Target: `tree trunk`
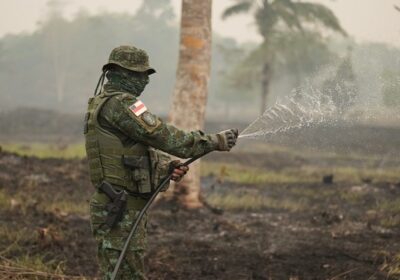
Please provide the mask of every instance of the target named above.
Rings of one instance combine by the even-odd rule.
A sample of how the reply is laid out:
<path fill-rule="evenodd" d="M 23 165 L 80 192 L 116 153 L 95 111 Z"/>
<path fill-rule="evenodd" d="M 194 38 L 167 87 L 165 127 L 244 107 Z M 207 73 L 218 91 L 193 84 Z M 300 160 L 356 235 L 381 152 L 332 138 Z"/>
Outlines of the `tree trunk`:
<path fill-rule="evenodd" d="M 271 71 L 270 67 L 268 63 L 265 63 L 263 67 L 262 73 L 262 77 L 261 96 L 261 104 L 260 113 L 263 114 L 266 109 L 267 103 L 267 98 L 269 93 L 269 89 L 270 81 Z"/>
<path fill-rule="evenodd" d="M 207 100 L 208 86 L 210 72 L 211 50 L 211 14 L 212 0 L 182 0 L 182 10 L 180 44 L 179 63 L 178 62 L 177 76 L 170 115 L 170 121 L 179 128 L 186 130 L 193 130 L 202 129 L 204 124 L 205 109 Z M 189 208 L 194 208 L 202 206 L 199 198 L 200 192 L 200 165 L 198 161 L 191 165 L 189 172 L 182 181 L 175 185 L 174 198 L 183 206 Z"/>

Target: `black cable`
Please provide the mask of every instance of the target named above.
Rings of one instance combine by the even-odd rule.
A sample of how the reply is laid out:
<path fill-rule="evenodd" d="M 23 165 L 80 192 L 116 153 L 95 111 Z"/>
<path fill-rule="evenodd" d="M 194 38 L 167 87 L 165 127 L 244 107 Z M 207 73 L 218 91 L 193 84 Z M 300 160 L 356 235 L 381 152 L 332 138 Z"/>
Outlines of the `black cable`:
<path fill-rule="evenodd" d="M 115 280 L 119 270 L 121 264 L 125 255 L 131 239 L 136 231 L 137 228 L 144 215 L 158 194 L 165 185 L 171 180 L 173 172 L 173 169 L 168 176 L 164 178 L 161 182 L 157 187 L 155 191 L 140 212 L 133 226 L 132 227 L 130 232 L 124 244 L 123 248 L 116 264 L 113 271 L 111 278 L 111 280 Z M 187 166 L 207 154 L 207 153 L 192 158 L 188 160 L 179 166 Z"/>

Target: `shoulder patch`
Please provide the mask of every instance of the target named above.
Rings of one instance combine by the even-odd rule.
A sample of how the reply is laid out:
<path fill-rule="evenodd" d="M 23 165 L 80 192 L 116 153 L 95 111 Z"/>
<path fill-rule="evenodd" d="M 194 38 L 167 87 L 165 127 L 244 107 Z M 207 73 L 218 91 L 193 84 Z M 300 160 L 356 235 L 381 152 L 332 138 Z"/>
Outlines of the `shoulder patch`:
<path fill-rule="evenodd" d="M 129 108 L 135 115 L 136 116 L 138 117 L 147 111 L 147 108 L 144 103 L 139 100 L 138 100 L 132 104 Z"/>
<path fill-rule="evenodd" d="M 143 113 L 141 117 L 144 122 L 148 125 L 153 127 L 154 126 L 157 124 L 157 119 L 154 115 L 147 111 Z"/>
<path fill-rule="evenodd" d="M 141 101 L 137 100 L 133 100 L 133 101 L 126 102 L 127 107 L 126 107 L 128 111 L 131 116 L 141 127 L 145 132 L 149 133 L 153 133 L 162 123 L 162 121 L 155 115 L 149 112 L 146 107 Z"/>

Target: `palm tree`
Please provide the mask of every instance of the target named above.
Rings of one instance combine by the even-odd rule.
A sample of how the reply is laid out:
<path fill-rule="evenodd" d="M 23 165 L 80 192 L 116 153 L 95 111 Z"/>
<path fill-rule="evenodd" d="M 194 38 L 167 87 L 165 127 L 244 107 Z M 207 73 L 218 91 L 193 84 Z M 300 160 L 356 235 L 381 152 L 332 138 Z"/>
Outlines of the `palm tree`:
<path fill-rule="evenodd" d="M 359 89 L 353 67 L 351 56 L 352 52 L 351 48 L 349 48 L 348 53 L 342 60 L 338 66 L 336 71 L 336 75 L 333 76 L 324 81 L 323 86 L 323 92 L 329 96 L 333 103 L 336 107 L 341 116 L 343 115 L 355 104 Z"/>
<path fill-rule="evenodd" d="M 236 3 L 226 9 L 222 16 L 224 19 L 237 14 L 251 12 L 253 13 L 258 31 L 263 38 L 263 43 L 255 52 L 263 54 L 262 64 L 261 71 L 261 113 L 265 110 L 266 104 L 266 99 L 268 95 L 270 82 L 273 70 L 272 65 L 275 55 L 272 54 L 276 51 L 279 51 L 278 47 L 281 43 L 276 41 L 277 37 L 279 42 L 281 37 L 275 36 L 286 30 L 303 33 L 307 30 L 312 30 L 322 27 L 345 35 L 346 34 L 336 17 L 330 9 L 325 6 L 320 4 L 290 0 L 234 0 Z"/>
<path fill-rule="evenodd" d="M 180 45 L 180 50 L 176 81 L 170 117 L 170 121 L 178 127 L 187 130 L 202 129 L 204 124 L 204 120 L 208 89 L 208 84 L 210 73 L 211 51 L 211 14 L 212 0 L 182 0 L 182 7 Z M 188 208 L 194 208 L 202 206 L 200 199 L 200 168 L 199 161 L 191 165 L 190 172 L 175 187 L 175 197 L 180 204 Z"/>

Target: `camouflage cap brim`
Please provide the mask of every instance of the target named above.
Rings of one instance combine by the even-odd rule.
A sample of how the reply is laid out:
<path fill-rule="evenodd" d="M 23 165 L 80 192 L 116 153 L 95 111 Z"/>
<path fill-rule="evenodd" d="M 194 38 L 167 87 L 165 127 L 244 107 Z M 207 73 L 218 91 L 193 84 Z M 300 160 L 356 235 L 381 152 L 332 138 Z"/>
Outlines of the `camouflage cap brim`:
<path fill-rule="evenodd" d="M 136 72 L 147 72 L 149 76 L 150 75 L 156 73 L 156 71 L 154 68 L 147 66 L 130 66 L 122 65 L 119 63 L 115 61 L 110 61 L 110 62 L 104 65 L 102 69 L 103 69 L 104 72 L 109 66 L 113 65 L 117 65 L 125 69 L 127 69 Z"/>

